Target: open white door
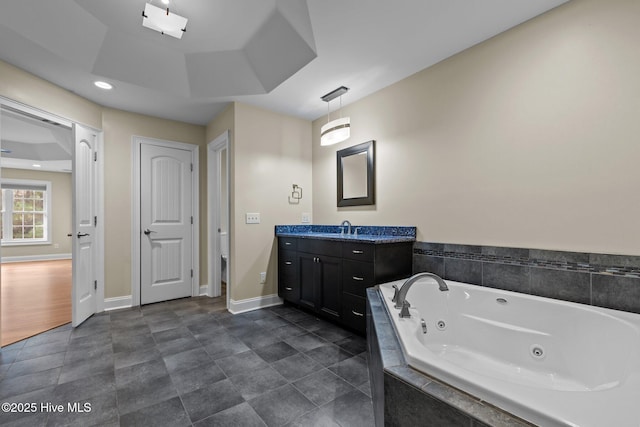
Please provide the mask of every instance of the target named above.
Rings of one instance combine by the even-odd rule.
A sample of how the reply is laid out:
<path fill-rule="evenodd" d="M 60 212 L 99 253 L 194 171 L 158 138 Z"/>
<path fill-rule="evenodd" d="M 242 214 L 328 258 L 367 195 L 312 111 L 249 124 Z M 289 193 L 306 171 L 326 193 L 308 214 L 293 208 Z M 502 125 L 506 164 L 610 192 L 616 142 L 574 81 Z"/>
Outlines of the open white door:
<path fill-rule="evenodd" d="M 140 147 L 140 212 L 141 290 L 141 303 L 146 304 L 184 297 L 192 296 L 192 282 L 193 270 L 192 253 L 193 229 L 192 194 L 192 152 L 187 150 L 143 143 Z"/>
<path fill-rule="evenodd" d="M 73 272 L 72 299 L 72 326 L 77 326 L 97 311 L 97 280 L 96 276 L 97 246 L 96 232 L 97 210 L 97 165 L 96 161 L 98 138 L 97 132 L 74 123 L 73 128 L 74 139 L 73 174 L 74 195 L 73 200 L 73 242 L 72 246 L 73 256 L 72 266 Z"/>

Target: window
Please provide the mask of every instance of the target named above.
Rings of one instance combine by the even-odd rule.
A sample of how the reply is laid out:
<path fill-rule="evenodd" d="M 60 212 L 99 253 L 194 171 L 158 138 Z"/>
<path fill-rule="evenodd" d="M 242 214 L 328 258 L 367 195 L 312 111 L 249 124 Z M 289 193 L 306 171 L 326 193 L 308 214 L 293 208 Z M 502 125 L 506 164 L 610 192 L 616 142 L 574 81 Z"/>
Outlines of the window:
<path fill-rule="evenodd" d="M 3 179 L 1 187 L 2 193 L 0 209 L 2 213 L 1 241 L 3 245 L 36 244 L 45 244 L 50 243 L 50 223 L 51 183 L 46 181 L 19 180 Z"/>

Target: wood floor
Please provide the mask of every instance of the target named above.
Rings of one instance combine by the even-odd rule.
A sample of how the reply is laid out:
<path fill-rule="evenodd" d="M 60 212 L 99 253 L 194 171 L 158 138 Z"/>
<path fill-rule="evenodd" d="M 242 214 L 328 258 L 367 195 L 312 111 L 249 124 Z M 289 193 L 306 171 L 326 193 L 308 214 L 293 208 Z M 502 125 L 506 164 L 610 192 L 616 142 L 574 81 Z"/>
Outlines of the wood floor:
<path fill-rule="evenodd" d="M 57 260 L 51 261 L 4 263 L 0 266 L 1 274 L 1 340 L 0 345 L 4 346 L 53 328 L 71 322 L 71 312 L 72 265 L 70 260 Z"/>

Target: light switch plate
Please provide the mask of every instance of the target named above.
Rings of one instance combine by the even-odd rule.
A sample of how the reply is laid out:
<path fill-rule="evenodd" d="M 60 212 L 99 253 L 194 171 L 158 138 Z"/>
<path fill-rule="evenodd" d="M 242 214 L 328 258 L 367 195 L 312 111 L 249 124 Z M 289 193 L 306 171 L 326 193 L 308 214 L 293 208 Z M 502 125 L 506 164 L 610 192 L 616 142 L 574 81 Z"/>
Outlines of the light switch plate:
<path fill-rule="evenodd" d="M 310 223 L 310 214 L 308 213 L 302 213 L 301 219 L 301 223 L 306 224 Z"/>
<path fill-rule="evenodd" d="M 246 224 L 259 224 L 260 222 L 260 213 L 246 213 Z"/>

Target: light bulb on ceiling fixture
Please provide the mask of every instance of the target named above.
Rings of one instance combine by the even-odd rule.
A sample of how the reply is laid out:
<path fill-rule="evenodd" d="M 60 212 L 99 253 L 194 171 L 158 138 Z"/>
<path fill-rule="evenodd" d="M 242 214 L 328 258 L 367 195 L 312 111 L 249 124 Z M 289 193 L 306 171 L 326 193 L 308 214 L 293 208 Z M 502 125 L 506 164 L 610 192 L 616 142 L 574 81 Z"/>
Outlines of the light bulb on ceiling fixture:
<path fill-rule="evenodd" d="M 320 98 L 327 103 L 327 123 L 321 127 L 321 146 L 332 145 L 344 141 L 350 137 L 350 117 L 341 117 L 342 103 L 342 95 L 349 90 L 346 86 L 342 86 Z M 332 121 L 330 119 L 330 115 L 329 102 L 337 97 L 340 98 L 339 118 Z"/>
<path fill-rule="evenodd" d="M 94 84 L 97 87 L 104 90 L 109 90 L 113 89 L 113 85 L 107 82 L 103 81 L 95 81 Z"/>

